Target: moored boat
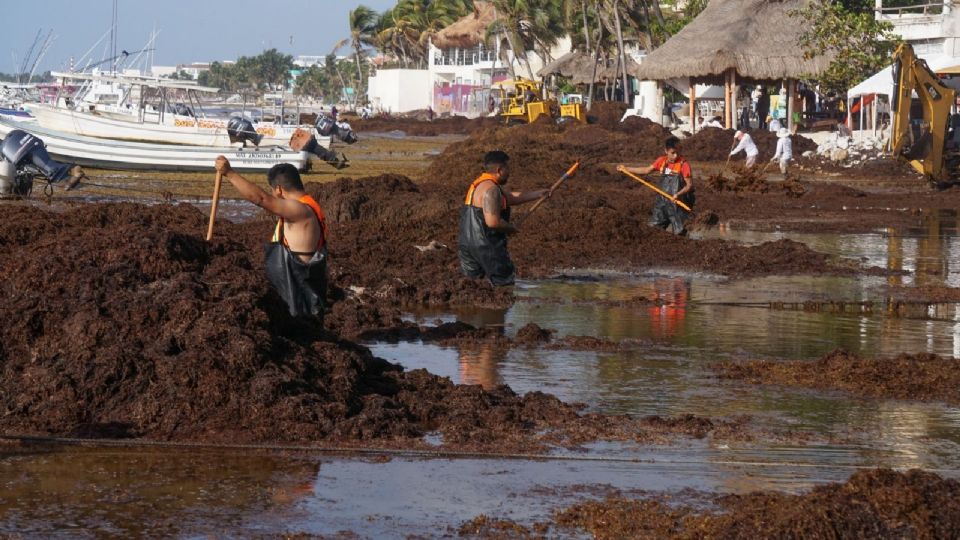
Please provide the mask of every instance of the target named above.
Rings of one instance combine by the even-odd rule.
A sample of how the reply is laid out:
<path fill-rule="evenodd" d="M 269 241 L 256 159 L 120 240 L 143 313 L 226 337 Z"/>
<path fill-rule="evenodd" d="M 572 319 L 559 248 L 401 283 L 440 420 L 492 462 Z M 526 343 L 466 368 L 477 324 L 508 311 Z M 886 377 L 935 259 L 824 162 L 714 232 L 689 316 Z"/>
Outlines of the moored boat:
<path fill-rule="evenodd" d="M 256 148 L 193 146 L 182 146 L 163 144 L 109 140 L 63 132 L 46 128 L 34 122 L 28 123 L 20 122 L 0 117 L 0 137 L 4 137 L 10 132 L 18 129 L 37 136 L 45 143 L 48 154 L 57 160 L 87 167 L 110 169 L 192 171 L 197 170 L 210 170 L 217 156 L 222 154 L 228 158 L 235 169 L 247 171 L 264 171 L 279 163 L 291 163 L 301 171 L 309 169 L 309 153 L 302 151 L 297 151 L 285 146 L 263 146 Z"/>

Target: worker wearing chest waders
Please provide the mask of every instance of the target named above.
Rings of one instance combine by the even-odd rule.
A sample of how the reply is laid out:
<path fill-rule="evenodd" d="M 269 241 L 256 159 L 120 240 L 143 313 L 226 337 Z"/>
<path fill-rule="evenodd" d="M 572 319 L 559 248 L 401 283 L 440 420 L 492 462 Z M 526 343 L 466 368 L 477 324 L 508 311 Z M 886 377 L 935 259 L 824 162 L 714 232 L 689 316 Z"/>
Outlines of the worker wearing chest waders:
<path fill-rule="evenodd" d="M 515 269 L 507 249 L 507 236 L 516 232 L 517 228 L 509 222 L 511 207 L 550 195 L 550 190 L 538 190 L 527 192 L 511 192 L 503 189 L 509 178 L 508 155 L 501 151 L 490 151 L 483 157 L 483 173 L 471 183 L 461 209 L 458 240 L 460 265 L 464 274 L 471 278 L 488 278 L 493 285 L 502 286 L 515 284 Z"/>
<path fill-rule="evenodd" d="M 677 205 L 672 201 L 677 200 L 692 208 L 695 201 L 694 187 L 692 181 L 692 170 L 688 161 L 683 157 L 679 155 L 679 139 L 675 137 L 668 137 L 664 144 L 664 154 L 655 160 L 650 166 L 643 168 L 633 168 L 621 166 L 625 171 L 642 175 L 657 171 L 660 175 L 660 189 L 671 195 L 671 200 L 657 194 L 650 222 L 651 226 L 667 229 L 676 234 L 681 235 L 686 235 L 685 223 L 691 214 Z"/>
<path fill-rule="evenodd" d="M 318 203 L 306 193 L 297 169 L 291 164 L 277 164 L 268 171 L 268 181 L 271 188 L 270 193 L 251 183 L 231 168 L 229 161 L 223 156 L 218 156 L 215 167 L 240 193 L 244 198 L 273 214 L 279 218 L 272 240 L 265 246 L 266 271 L 268 279 L 286 303 L 292 316 L 314 317 L 322 321 L 326 301 L 327 277 L 327 227 L 324 213 Z"/>

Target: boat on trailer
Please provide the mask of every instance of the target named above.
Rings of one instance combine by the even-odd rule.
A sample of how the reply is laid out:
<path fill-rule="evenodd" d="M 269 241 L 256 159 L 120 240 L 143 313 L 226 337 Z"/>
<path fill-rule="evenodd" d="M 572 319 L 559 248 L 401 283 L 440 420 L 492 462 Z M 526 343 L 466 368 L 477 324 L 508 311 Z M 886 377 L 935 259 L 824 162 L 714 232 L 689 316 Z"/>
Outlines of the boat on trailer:
<path fill-rule="evenodd" d="M 291 163 L 301 171 L 309 170 L 310 162 L 307 151 L 297 151 L 285 146 L 261 146 L 257 148 L 243 148 L 238 145 L 221 147 L 199 146 L 183 146 L 164 144 L 108 140 L 58 131 L 43 127 L 36 122 L 24 123 L 0 117 L 0 138 L 6 137 L 12 130 L 21 130 L 39 137 L 45 144 L 48 153 L 56 160 L 86 167 L 106 169 L 191 171 L 211 171 L 218 155 L 226 155 L 234 169 L 246 171 L 265 171 L 280 163 Z"/>

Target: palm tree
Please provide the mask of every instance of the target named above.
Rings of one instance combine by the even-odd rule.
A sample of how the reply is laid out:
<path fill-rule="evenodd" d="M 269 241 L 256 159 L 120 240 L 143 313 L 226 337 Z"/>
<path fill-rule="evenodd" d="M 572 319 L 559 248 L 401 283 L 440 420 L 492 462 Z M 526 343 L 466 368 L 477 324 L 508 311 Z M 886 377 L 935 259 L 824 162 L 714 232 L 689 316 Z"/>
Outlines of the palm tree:
<path fill-rule="evenodd" d="M 416 58 L 419 63 L 427 59 L 428 49 L 428 41 L 431 35 L 441 30 L 472 11 L 473 5 L 472 0 L 400 0 L 394 8 L 392 13 L 395 32 L 405 46 L 409 46 L 410 54 Z"/>
<path fill-rule="evenodd" d="M 339 63 L 337 59 L 336 54 L 340 49 L 349 43 L 349 39 L 344 39 L 337 42 L 326 59 L 325 69 L 329 71 L 332 67 L 341 83 L 341 90 L 340 95 L 343 95 L 343 89 L 347 87 L 345 80 L 339 67 Z"/>
<path fill-rule="evenodd" d="M 357 84 L 355 85 L 354 102 L 356 106 L 356 100 L 362 93 L 363 75 L 362 52 L 363 46 L 372 46 L 375 41 L 376 26 L 378 17 L 377 13 L 368 7 L 361 5 L 355 9 L 348 12 L 348 21 L 350 29 L 350 43 L 354 50 L 357 67 Z"/>

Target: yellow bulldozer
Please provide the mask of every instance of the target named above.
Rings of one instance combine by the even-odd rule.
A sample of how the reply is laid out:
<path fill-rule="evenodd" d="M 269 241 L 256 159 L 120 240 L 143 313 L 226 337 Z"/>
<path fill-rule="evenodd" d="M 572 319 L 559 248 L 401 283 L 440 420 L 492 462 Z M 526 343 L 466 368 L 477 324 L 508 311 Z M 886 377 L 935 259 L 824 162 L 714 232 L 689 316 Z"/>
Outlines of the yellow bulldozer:
<path fill-rule="evenodd" d="M 941 186 L 957 182 L 960 178 L 960 115 L 951 115 L 951 108 L 955 101 L 956 90 L 944 84 L 923 59 L 918 58 L 909 44 L 903 44 L 895 51 L 893 68 L 894 88 L 891 98 L 892 126 L 889 146 L 892 155 L 907 162 L 915 169 L 936 185 Z"/>
<path fill-rule="evenodd" d="M 501 109 L 500 115 L 506 123 L 531 123 L 535 121 L 542 115 L 561 121 L 571 120 L 583 123 L 587 120 L 580 102 L 576 101 L 560 104 L 554 99 L 545 99 L 542 84 L 527 79 L 503 80 L 495 83 L 491 89 L 491 96 L 500 103 Z"/>

